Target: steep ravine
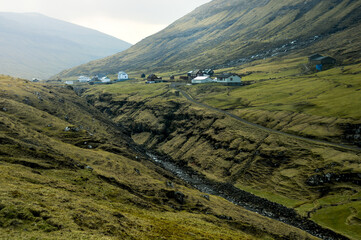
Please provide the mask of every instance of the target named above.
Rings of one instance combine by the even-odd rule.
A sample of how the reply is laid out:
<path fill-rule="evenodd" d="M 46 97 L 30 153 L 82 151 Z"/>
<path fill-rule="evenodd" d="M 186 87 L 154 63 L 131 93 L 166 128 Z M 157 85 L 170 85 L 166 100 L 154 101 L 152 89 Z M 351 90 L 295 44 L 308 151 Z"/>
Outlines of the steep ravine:
<path fill-rule="evenodd" d="M 352 169 L 344 167 L 347 161 L 356 161 L 360 158 L 354 151 L 344 152 L 323 146 L 313 146 L 309 143 L 286 137 L 268 133 L 239 123 L 221 114 L 197 107 L 183 101 L 172 98 L 165 101 L 157 101 L 153 99 L 115 101 L 110 94 L 98 95 L 87 95 L 86 97 L 89 102 L 108 115 L 118 124 L 126 128 L 129 134 L 135 142 L 160 155 L 169 157 L 174 164 L 198 173 L 210 182 L 218 182 L 228 197 L 234 202 L 243 201 L 238 199 L 232 200 L 231 192 L 236 196 L 242 195 L 234 185 L 250 186 L 267 191 L 272 191 L 290 198 L 302 201 L 310 201 L 339 190 L 338 184 L 349 184 L 349 188 L 356 192 L 360 190 L 360 176 Z M 266 210 L 264 214 L 286 222 L 283 215 L 277 215 L 284 210 L 279 210 L 275 214 Z M 274 209 L 273 203 L 264 203 L 262 198 L 262 206 L 252 206 L 256 209 Z M 295 221 L 300 224 L 301 218 Z M 325 239 L 335 239 L 322 236 Z M 335 177 L 329 179 L 330 174 Z M 330 181 L 322 181 L 326 178 Z M 336 177 L 341 175 L 346 177 Z M 269 204 L 269 208 L 264 207 Z"/>

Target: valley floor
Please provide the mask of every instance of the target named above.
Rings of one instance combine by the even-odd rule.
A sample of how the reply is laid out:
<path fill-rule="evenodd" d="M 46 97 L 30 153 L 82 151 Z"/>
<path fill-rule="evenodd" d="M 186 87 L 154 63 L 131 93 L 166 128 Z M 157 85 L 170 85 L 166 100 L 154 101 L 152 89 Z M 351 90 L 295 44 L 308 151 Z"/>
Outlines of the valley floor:
<path fill-rule="evenodd" d="M 352 65 L 333 69 L 321 73 L 297 76 L 297 69 L 302 59 L 296 59 L 293 63 L 294 70 L 282 71 L 282 64 L 272 67 L 263 67 L 274 72 L 260 73 L 261 66 L 251 66 L 242 70 L 253 72 L 243 80 L 255 82 L 249 86 L 238 88 L 210 84 L 182 87 L 191 97 L 187 99 L 180 95 L 167 84 L 146 85 L 141 82 L 128 82 L 110 87 L 104 86 L 88 90 L 83 96 L 93 105 L 124 127 L 135 142 L 198 172 L 210 179 L 232 184 L 239 188 L 294 209 L 300 214 L 353 239 L 361 238 L 360 225 L 361 160 L 359 148 L 359 136 L 360 118 L 358 109 L 360 81 L 360 65 Z M 274 131 L 268 131 L 239 121 L 239 117 L 258 124 Z M 191 98 L 196 101 L 202 104 L 192 104 Z M 307 106 L 298 103 L 308 102 Z M 329 94 L 327 89 L 334 89 Z M 212 107 L 206 109 L 204 104 Z M 288 133 L 279 135 L 280 131 Z M 214 108 L 222 110 L 216 112 Z"/>

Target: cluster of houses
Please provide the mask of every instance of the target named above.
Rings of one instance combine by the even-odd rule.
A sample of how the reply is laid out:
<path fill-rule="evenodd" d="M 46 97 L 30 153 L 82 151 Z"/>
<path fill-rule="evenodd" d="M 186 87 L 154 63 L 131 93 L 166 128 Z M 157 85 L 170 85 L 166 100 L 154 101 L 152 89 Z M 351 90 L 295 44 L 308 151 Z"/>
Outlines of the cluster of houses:
<path fill-rule="evenodd" d="M 188 72 L 188 79 L 190 79 L 192 84 L 213 83 L 220 83 L 224 85 L 231 86 L 238 86 L 242 85 L 242 78 L 238 74 L 230 73 L 224 73 L 217 75 L 213 79 L 212 77 L 214 74 L 214 70 L 210 69 L 201 70 L 200 71 L 199 69 Z"/>
<path fill-rule="evenodd" d="M 105 76 L 100 77 L 97 75 L 92 77 L 92 78 L 85 76 L 79 76 L 77 82 L 82 83 L 87 83 L 91 85 L 98 84 L 109 84 L 115 82 L 130 80 L 128 74 L 122 71 L 121 70 L 118 74 L 118 78 L 116 80 L 112 81 L 109 77 Z M 67 81 L 64 83 L 70 85 L 74 84 L 75 81 Z"/>

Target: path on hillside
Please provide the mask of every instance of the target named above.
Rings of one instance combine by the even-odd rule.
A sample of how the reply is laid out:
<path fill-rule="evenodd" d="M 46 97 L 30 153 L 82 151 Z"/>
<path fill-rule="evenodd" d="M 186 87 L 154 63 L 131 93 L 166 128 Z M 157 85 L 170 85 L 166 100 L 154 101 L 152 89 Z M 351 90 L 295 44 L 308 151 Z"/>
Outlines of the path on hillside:
<path fill-rule="evenodd" d="M 171 83 L 170 87 L 171 87 L 180 92 L 181 92 L 184 97 L 188 100 L 196 104 L 208 109 L 222 113 L 243 123 L 257 128 L 265 131 L 274 133 L 293 138 L 309 142 L 316 144 L 327 145 L 336 148 L 349 150 L 354 151 L 361 152 L 361 148 L 360 148 L 356 146 L 352 146 L 341 144 L 329 142 L 328 141 L 315 139 L 304 137 L 297 135 L 288 133 L 273 129 L 265 127 L 261 125 L 254 123 L 250 122 L 231 113 L 224 110 L 213 107 L 197 101 L 190 96 L 189 94 L 182 90 L 177 87 L 185 84 L 177 83 Z"/>

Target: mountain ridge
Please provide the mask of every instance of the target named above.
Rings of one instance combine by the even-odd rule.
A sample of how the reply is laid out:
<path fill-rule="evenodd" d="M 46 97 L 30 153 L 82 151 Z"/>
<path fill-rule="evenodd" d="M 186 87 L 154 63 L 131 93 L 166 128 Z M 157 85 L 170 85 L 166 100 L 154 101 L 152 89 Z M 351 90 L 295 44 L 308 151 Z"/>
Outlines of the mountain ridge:
<path fill-rule="evenodd" d="M 181 72 L 194 68 L 214 67 L 226 65 L 230 62 L 245 58 L 260 59 L 274 56 L 272 51 L 279 49 L 276 54 L 285 54 L 281 46 L 294 42 L 294 47 L 285 53 L 288 54 L 291 50 L 304 51 L 305 47 L 313 46 L 316 41 L 307 42 L 311 39 L 319 40 L 358 25 L 361 21 L 357 13 L 361 8 L 361 2 L 347 0 L 327 1 L 327 2 L 316 0 L 304 1 L 300 0 L 283 2 L 272 0 L 264 0 L 250 3 L 242 1 L 215 0 L 200 7 L 176 21 L 161 31 L 144 39 L 126 51 L 61 72 L 58 76 L 68 77 L 80 74 L 93 74 L 99 71 L 114 73 L 120 68 L 128 71 Z M 342 45 L 335 43 L 334 47 L 342 47 Z M 314 49 L 308 49 L 308 52 L 318 51 Z M 303 43 L 298 46 L 298 42 Z"/>
<path fill-rule="evenodd" d="M 92 60 L 127 49 L 131 44 L 101 32 L 66 22 L 61 20 L 50 18 L 44 15 L 36 13 L 7 13 L 1 12 L 0 17 L 1 21 L 0 26 L 1 45 L 0 46 L 0 73 L 27 78 L 47 78 L 64 69 Z"/>

